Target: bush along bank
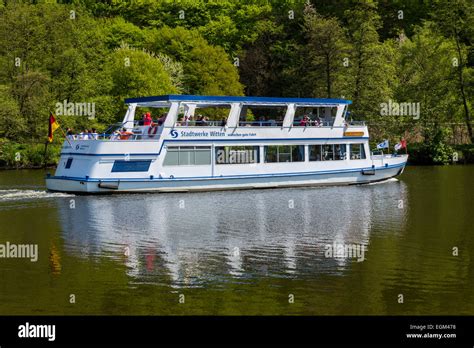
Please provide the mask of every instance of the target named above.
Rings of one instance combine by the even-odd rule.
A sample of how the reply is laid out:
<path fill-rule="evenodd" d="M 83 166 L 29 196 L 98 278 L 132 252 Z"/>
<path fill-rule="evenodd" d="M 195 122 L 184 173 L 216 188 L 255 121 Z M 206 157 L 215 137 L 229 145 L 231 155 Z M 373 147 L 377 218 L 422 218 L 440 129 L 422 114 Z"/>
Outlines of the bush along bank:
<path fill-rule="evenodd" d="M 2 141 L 0 144 L 0 169 L 19 169 L 42 168 L 46 166 L 56 166 L 59 161 L 61 149 L 61 144 L 50 143 L 45 154 L 45 144 L 38 143 L 30 144 L 23 144 L 6 141 Z"/>
<path fill-rule="evenodd" d="M 462 164 L 474 164 L 474 144 L 453 145 L 449 145 L 442 143 L 440 143 L 435 146 L 425 143 L 408 144 L 409 163 L 417 165 L 440 165 L 453 163 Z"/>

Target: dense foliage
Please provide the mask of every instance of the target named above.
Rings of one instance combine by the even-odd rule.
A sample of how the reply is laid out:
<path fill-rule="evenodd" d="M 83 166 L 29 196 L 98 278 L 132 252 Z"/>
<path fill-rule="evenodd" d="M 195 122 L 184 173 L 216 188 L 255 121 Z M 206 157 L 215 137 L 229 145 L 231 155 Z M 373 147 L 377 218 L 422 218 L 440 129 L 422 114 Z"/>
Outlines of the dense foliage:
<path fill-rule="evenodd" d="M 13 155 L 20 149 L 26 162 L 27 153 L 41 152 L 46 136 L 49 111 L 54 111 L 58 102 L 95 103 L 95 117 L 58 116 L 63 127 L 103 129 L 124 116 L 123 98 L 172 93 L 212 95 L 286 96 L 293 97 L 342 97 L 353 100 L 351 118 L 368 120 L 374 142 L 387 138 L 394 144 L 402 137 L 424 145 L 415 147 L 426 163 L 448 163 L 458 145 L 472 143 L 472 100 L 474 85 L 474 51 L 472 47 L 474 15 L 474 4 L 468 0 L 379 1 L 369 0 L 306 1 L 300 0 L 193 0 L 31 1 L 0 0 L 0 134 L 1 158 L 8 163 L 14 163 Z M 419 115 L 381 114 L 381 103 L 420 103 Z M 60 133 L 54 142 L 60 143 Z"/>

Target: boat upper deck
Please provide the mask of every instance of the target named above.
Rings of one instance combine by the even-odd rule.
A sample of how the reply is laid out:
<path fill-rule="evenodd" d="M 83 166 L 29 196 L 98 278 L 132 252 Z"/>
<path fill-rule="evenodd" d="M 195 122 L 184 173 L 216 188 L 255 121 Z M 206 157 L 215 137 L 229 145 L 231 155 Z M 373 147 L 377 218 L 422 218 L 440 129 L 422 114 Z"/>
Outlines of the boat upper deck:
<path fill-rule="evenodd" d="M 366 129 L 364 122 L 348 120 L 348 106 L 352 101 L 343 99 L 295 98 L 224 96 L 167 95 L 159 96 L 125 99 L 128 109 L 122 123 L 116 125 L 103 134 L 82 134 L 71 136 L 75 139 L 86 140 L 90 139 L 129 140 L 158 139 L 163 133 L 165 129 L 187 130 L 196 132 L 205 130 L 216 131 L 241 130 L 254 131 L 263 137 L 270 136 L 283 131 L 288 134 L 291 129 L 310 130 L 306 133 L 310 136 L 325 133 L 330 129 L 341 129 L 353 128 Z M 159 117 L 150 113 L 149 109 L 166 109 Z M 139 107 L 145 112 L 138 120 L 136 114 Z"/>

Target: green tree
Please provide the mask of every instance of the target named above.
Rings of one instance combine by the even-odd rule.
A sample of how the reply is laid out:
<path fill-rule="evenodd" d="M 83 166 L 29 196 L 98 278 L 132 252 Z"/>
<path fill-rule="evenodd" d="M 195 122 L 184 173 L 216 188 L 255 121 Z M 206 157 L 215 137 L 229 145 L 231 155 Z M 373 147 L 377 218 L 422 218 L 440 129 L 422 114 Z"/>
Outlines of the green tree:
<path fill-rule="evenodd" d="M 466 86 L 474 82 L 472 78 L 472 67 L 467 67 L 466 60 L 466 44 L 472 47 L 472 40 L 474 32 L 473 26 L 474 16 L 474 5 L 471 1 L 457 0 L 451 1 L 436 1 L 436 5 L 433 12 L 433 17 L 436 22 L 440 32 L 446 37 L 450 38 L 455 42 L 456 48 L 455 55 L 452 63 L 456 70 L 456 74 L 458 82 L 458 92 L 459 98 L 463 105 L 464 119 L 471 143 L 474 143 L 474 136 L 472 126 L 471 112 L 472 108 L 472 95 Z"/>
<path fill-rule="evenodd" d="M 0 85 L 0 99 L 2 102 L 0 110 L 0 124 L 2 124 L 0 131 L 0 138 L 16 139 L 24 133 L 26 129 L 26 123 L 22 120 L 20 112 L 20 108 L 17 101 L 12 97 L 9 87 L 4 85 Z"/>
<path fill-rule="evenodd" d="M 305 77 L 310 80 L 309 87 L 313 90 L 312 96 L 331 98 L 334 94 L 334 87 L 336 79 L 345 80 L 344 73 L 348 70 L 344 65 L 344 59 L 346 59 L 347 67 L 349 62 L 347 55 L 348 47 L 344 31 L 337 19 L 333 17 L 329 18 L 325 18 L 318 14 L 312 6 L 307 6 L 304 18 L 304 29 L 309 43 L 305 47 L 304 45 L 302 54 L 307 58 L 305 69 Z"/>
<path fill-rule="evenodd" d="M 420 103 L 420 120 L 410 122 L 413 130 L 420 133 L 424 138 L 425 150 L 433 162 L 443 163 L 447 161 L 447 155 L 453 152 L 445 145 L 448 139 L 449 131 L 448 124 L 461 118 L 462 106 L 457 101 L 457 82 L 455 77 L 456 71 L 452 65 L 452 58 L 456 51 L 456 46 L 454 42 L 436 33 L 434 23 L 426 21 L 423 27 L 415 28 L 415 34 L 411 40 L 407 39 L 402 45 L 400 66 L 401 82 L 397 94 L 397 99 L 416 101 Z"/>
<path fill-rule="evenodd" d="M 380 103 L 387 102 L 392 97 L 393 93 L 391 86 L 395 84 L 397 79 L 395 66 L 396 62 L 396 52 L 393 45 L 389 42 L 382 44 L 379 40 L 379 36 L 377 30 L 381 27 L 380 17 L 377 12 L 377 4 L 372 1 L 358 1 L 356 5 L 350 10 L 346 11 L 346 16 L 348 20 L 348 27 L 352 46 L 349 63 L 351 74 L 350 82 L 352 92 L 349 97 L 353 99 L 352 115 L 370 120 L 377 120 L 380 115 Z"/>
<path fill-rule="evenodd" d="M 243 88 L 239 81 L 239 76 L 237 70 L 224 50 L 220 47 L 216 47 L 209 45 L 205 39 L 195 30 L 188 30 L 181 27 L 173 28 L 165 27 L 155 31 L 150 35 L 151 39 L 147 46 L 149 50 L 156 52 L 162 52 L 183 64 L 184 79 L 184 92 L 194 94 L 237 95 L 241 95 Z"/>
<path fill-rule="evenodd" d="M 105 69 L 112 79 L 111 95 L 120 99 L 128 97 L 147 96 L 151 95 L 172 94 L 177 92 L 177 88 L 173 86 L 171 78 L 165 69 L 162 62 L 156 57 L 148 52 L 133 49 L 125 45 L 114 51 L 110 57 L 110 61 L 106 65 Z"/>

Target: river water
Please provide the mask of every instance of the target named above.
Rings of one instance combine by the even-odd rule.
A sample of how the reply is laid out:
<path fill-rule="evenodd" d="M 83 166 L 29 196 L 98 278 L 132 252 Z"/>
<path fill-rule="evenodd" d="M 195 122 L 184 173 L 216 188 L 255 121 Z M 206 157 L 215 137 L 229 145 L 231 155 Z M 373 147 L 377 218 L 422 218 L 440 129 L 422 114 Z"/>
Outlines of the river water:
<path fill-rule="evenodd" d="M 37 261 L 27 258 L 0 257 L 0 315 L 33 314 L 246 315 L 295 315 L 474 314 L 474 166 L 449 166 L 445 167 L 407 167 L 403 176 L 383 183 L 360 186 L 282 189 L 175 194 L 144 194 L 100 196 L 79 196 L 45 192 L 44 170 L 0 171 L 0 244 L 32 244 L 38 247 Z"/>

